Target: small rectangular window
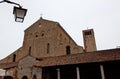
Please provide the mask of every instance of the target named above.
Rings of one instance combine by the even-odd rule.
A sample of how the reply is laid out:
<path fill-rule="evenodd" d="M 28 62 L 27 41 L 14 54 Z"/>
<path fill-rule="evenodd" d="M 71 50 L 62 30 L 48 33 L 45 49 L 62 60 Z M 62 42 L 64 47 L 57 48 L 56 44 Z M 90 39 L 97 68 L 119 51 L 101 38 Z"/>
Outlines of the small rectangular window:
<path fill-rule="evenodd" d="M 90 31 L 88 31 L 83 34 L 87 35 L 91 35 L 93 33 Z"/>
<path fill-rule="evenodd" d="M 17 61 L 16 60 L 16 55 L 14 53 L 13 58 L 13 62 Z"/>
<path fill-rule="evenodd" d="M 29 55 L 31 55 L 31 45 L 29 48 Z"/>
<path fill-rule="evenodd" d="M 47 47 L 47 53 L 50 53 L 50 44 L 48 42 Z"/>
<path fill-rule="evenodd" d="M 70 46 L 66 46 L 66 54 L 69 55 L 71 53 Z"/>

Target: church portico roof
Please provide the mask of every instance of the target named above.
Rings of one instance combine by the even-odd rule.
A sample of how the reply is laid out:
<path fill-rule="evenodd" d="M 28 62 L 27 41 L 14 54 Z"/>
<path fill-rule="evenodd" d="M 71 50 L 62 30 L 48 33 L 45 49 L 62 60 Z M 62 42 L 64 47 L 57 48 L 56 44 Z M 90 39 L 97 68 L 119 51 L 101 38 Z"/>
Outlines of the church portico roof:
<path fill-rule="evenodd" d="M 1 63 L 0 65 L 0 69 L 6 69 L 10 68 L 15 67 L 18 65 L 18 62 L 12 62 L 10 63 Z"/>
<path fill-rule="evenodd" d="M 111 49 L 109 50 L 105 50 L 93 52 L 87 53 L 76 54 L 64 56 L 52 57 L 43 58 L 42 60 L 34 64 L 34 66 L 37 66 L 40 67 L 38 66 L 43 67 L 54 66 L 65 65 L 76 64 L 89 63 L 104 62 L 111 61 L 120 60 L 120 49 Z"/>

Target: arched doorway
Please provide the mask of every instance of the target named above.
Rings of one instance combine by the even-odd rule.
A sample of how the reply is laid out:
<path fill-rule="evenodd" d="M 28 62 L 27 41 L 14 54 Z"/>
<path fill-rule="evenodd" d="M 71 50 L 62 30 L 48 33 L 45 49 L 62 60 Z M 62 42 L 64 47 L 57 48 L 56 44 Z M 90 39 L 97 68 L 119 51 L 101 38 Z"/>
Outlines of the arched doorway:
<path fill-rule="evenodd" d="M 28 79 L 28 77 L 27 76 L 23 76 L 22 79 Z"/>
<path fill-rule="evenodd" d="M 35 76 L 34 74 L 33 79 L 37 79 L 36 74 Z"/>

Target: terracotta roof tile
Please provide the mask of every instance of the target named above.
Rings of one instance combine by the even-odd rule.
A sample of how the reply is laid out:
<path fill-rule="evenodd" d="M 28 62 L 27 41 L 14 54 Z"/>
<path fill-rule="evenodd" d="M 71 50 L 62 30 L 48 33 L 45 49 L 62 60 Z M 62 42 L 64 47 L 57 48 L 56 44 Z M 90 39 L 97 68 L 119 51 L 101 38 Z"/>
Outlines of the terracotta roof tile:
<path fill-rule="evenodd" d="M 10 63 L 1 63 L 0 65 L 0 69 L 4 69 L 11 68 L 17 66 L 18 63 L 16 62 L 12 62 Z"/>
<path fill-rule="evenodd" d="M 98 62 L 102 62 L 109 61 L 120 60 L 120 49 L 112 49 L 108 50 L 105 50 L 92 52 L 88 52 L 77 54 L 67 55 L 63 56 L 51 57 L 44 58 L 40 61 L 35 63 L 34 67 L 35 66 L 42 66 L 40 67 L 53 66 L 61 65 L 74 64 L 87 63 Z"/>

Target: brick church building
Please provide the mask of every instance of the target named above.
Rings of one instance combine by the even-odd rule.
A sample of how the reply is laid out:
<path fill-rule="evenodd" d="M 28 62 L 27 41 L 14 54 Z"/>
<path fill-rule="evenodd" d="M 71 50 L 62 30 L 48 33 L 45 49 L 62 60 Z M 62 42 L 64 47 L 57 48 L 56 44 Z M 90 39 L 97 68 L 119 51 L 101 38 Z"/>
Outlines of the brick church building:
<path fill-rule="evenodd" d="M 23 32 L 25 32 L 24 36 L 23 45 L 18 49 L 5 58 L 1 60 L 0 61 L 0 69 L 4 69 L 5 70 L 5 74 L 4 79 L 120 79 L 120 50 L 119 48 L 106 50 L 97 51 L 95 39 L 94 34 L 94 30 L 92 29 L 83 30 L 83 35 L 84 47 L 77 45 L 75 42 L 69 35 L 62 27 L 58 22 L 48 20 L 44 19 L 41 17 L 38 21 L 33 24 L 28 28 Z"/>

